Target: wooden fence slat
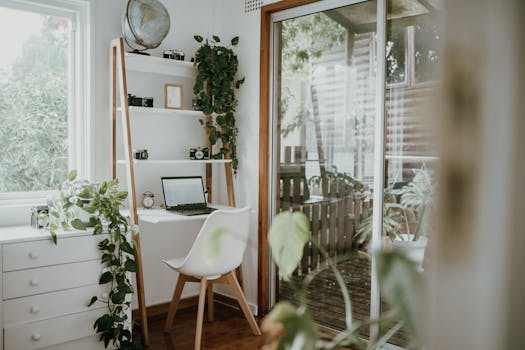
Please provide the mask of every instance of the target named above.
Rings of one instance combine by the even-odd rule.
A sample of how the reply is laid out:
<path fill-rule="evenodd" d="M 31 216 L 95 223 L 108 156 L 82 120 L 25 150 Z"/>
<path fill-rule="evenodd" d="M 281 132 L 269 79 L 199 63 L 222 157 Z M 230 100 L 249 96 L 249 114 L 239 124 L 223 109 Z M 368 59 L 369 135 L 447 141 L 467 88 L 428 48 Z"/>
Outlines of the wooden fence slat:
<path fill-rule="evenodd" d="M 329 210 L 329 233 L 328 237 L 329 241 L 328 247 L 329 257 L 330 255 L 332 257 L 336 255 L 336 238 L 337 236 L 336 225 L 338 209 L 338 201 L 335 201 L 330 203 Z"/>
<path fill-rule="evenodd" d="M 346 205 L 345 207 L 346 201 L 346 195 L 347 189 L 342 179 L 338 181 L 339 202 L 337 221 L 338 232 L 337 239 L 337 254 L 343 254 L 345 249 L 345 238 L 346 232 L 345 227 Z"/>
<path fill-rule="evenodd" d="M 356 233 L 359 231 L 361 219 L 361 193 L 357 192 L 359 193 L 355 193 L 354 208 L 354 228 Z"/>
<path fill-rule="evenodd" d="M 312 239 L 315 243 L 320 244 L 320 228 L 319 221 L 320 205 L 315 203 L 312 207 L 312 212 L 311 216 L 312 220 L 311 222 L 312 234 Z M 319 251 L 317 247 L 313 246 L 312 252 L 311 267 L 312 271 L 318 267 L 319 259 Z"/>
<path fill-rule="evenodd" d="M 321 206 L 320 227 L 321 227 L 320 234 L 320 245 L 323 249 L 327 250 L 328 240 L 328 204 L 326 203 L 322 203 Z M 320 257 L 320 263 L 323 263 L 325 259 L 321 254 Z"/>
<path fill-rule="evenodd" d="M 346 205 L 345 206 L 346 210 L 345 215 L 345 232 L 346 234 L 344 247 L 345 251 L 349 251 L 352 249 L 354 236 L 353 213 L 353 207 L 354 201 L 353 203 L 354 190 L 349 190 L 346 195 L 345 200 Z"/>
<path fill-rule="evenodd" d="M 301 268 L 303 276 L 304 275 L 308 274 L 309 270 L 310 262 L 310 258 L 312 254 L 312 249 L 311 244 L 309 241 L 304 247 L 303 251 L 303 255 L 301 263 Z M 310 221 L 311 222 L 310 210 L 310 206 L 308 205 L 304 205 L 306 206 L 302 206 L 302 211 Z"/>

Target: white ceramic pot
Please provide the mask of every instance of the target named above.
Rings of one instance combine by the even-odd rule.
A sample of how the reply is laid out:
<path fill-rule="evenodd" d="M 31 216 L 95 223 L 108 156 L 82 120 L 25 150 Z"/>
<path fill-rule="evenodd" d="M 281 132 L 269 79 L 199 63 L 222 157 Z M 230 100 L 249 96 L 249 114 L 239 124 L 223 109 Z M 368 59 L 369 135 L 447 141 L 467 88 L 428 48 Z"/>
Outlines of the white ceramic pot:
<path fill-rule="evenodd" d="M 427 237 L 421 236 L 415 241 L 413 241 L 413 235 L 405 234 L 401 234 L 392 241 L 392 246 L 396 249 L 402 251 L 406 256 L 417 264 L 420 269 L 422 269 L 425 251 L 428 241 Z"/>

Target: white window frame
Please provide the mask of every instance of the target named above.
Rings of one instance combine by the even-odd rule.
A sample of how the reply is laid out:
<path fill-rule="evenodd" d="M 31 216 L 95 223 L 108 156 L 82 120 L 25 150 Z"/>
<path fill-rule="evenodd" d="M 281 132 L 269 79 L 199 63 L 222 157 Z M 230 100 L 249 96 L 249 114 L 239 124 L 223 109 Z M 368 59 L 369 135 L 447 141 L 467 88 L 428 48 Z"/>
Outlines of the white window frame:
<path fill-rule="evenodd" d="M 72 31 L 70 55 L 71 59 L 70 70 L 68 108 L 68 168 L 77 170 L 80 177 L 87 179 L 93 179 L 92 140 L 91 126 L 92 122 L 92 113 L 91 108 L 92 88 L 91 79 L 92 75 L 91 60 L 92 47 L 91 36 L 93 4 L 91 0 L 0 0 L 0 7 L 5 7 L 13 9 L 52 15 L 70 19 L 72 24 Z M 52 196 L 56 196 L 57 191 L 28 191 L 24 192 L 6 192 L 0 193 L 0 205 L 13 205 L 33 203 L 39 203 Z"/>

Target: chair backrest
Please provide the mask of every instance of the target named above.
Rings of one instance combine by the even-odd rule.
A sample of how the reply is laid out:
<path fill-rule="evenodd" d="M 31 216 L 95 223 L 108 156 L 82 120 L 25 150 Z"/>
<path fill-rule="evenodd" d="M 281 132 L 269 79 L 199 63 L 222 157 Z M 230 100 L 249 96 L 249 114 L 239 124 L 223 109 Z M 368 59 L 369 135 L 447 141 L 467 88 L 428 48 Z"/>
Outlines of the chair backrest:
<path fill-rule="evenodd" d="M 211 213 L 204 223 L 193 245 L 179 270 L 186 275 L 195 276 L 212 276 L 225 274 L 237 268 L 242 262 L 243 256 L 246 249 L 249 231 L 249 207 L 230 210 L 218 210 Z M 211 246 L 216 248 L 211 258 L 205 250 Z"/>

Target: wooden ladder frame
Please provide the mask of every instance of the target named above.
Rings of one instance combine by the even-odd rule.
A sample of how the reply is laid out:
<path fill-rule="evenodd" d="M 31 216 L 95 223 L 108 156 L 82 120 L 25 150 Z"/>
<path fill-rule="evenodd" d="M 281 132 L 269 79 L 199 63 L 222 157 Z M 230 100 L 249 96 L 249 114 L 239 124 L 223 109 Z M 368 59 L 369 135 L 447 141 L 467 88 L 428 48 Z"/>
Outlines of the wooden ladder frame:
<path fill-rule="evenodd" d="M 121 115 L 125 158 L 126 174 L 128 189 L 129 210 L 132 223 L 138 225 L 139 221 L 137 207 L 131 137 L 130 112 L 129 114 L 124 42 L 124 38 L 116 38 L 111 41 L 110 46 L 110 112 L 111 134 L 112 139 L 111 150 L 112 167 L 111 174 L 113 179 L 117 178 L 117 139 L 116 135 L 117 125 L 117 88 L 120 92 L 118 96 L 121 106 Z M 145 346 L 149 346 L 149 337 L 147 317 L 147 311 L 145 300 L 143 270 L 140 242 L 140 233 L 135 233 L 132 238 L 135 244 L 135 260 L 138 268 L 136 274 L 136 278 L 139 313 L 141 320 L 142 342 Z M 233 175 L 232 162 L 224 163 L 226 180 L 228 200 L 228 206 L 235 207 L 235 196 L 233 184 Z M 208 201 L 211 202 L 212 198 L 212 164 L 206 164 L 206 185 L 208 192 Z M 241 265 L 236 271 L 241 288 L 243 285 L 243 279 Z M 208 147 L 211 152 L 211 146 L 208 140 Z M 209 293 L 213 293 L 211 284 Z M 210 120 L 212 116 L 206 116 Z M 229 154 L 225 158 L 230 159 Z"/>

